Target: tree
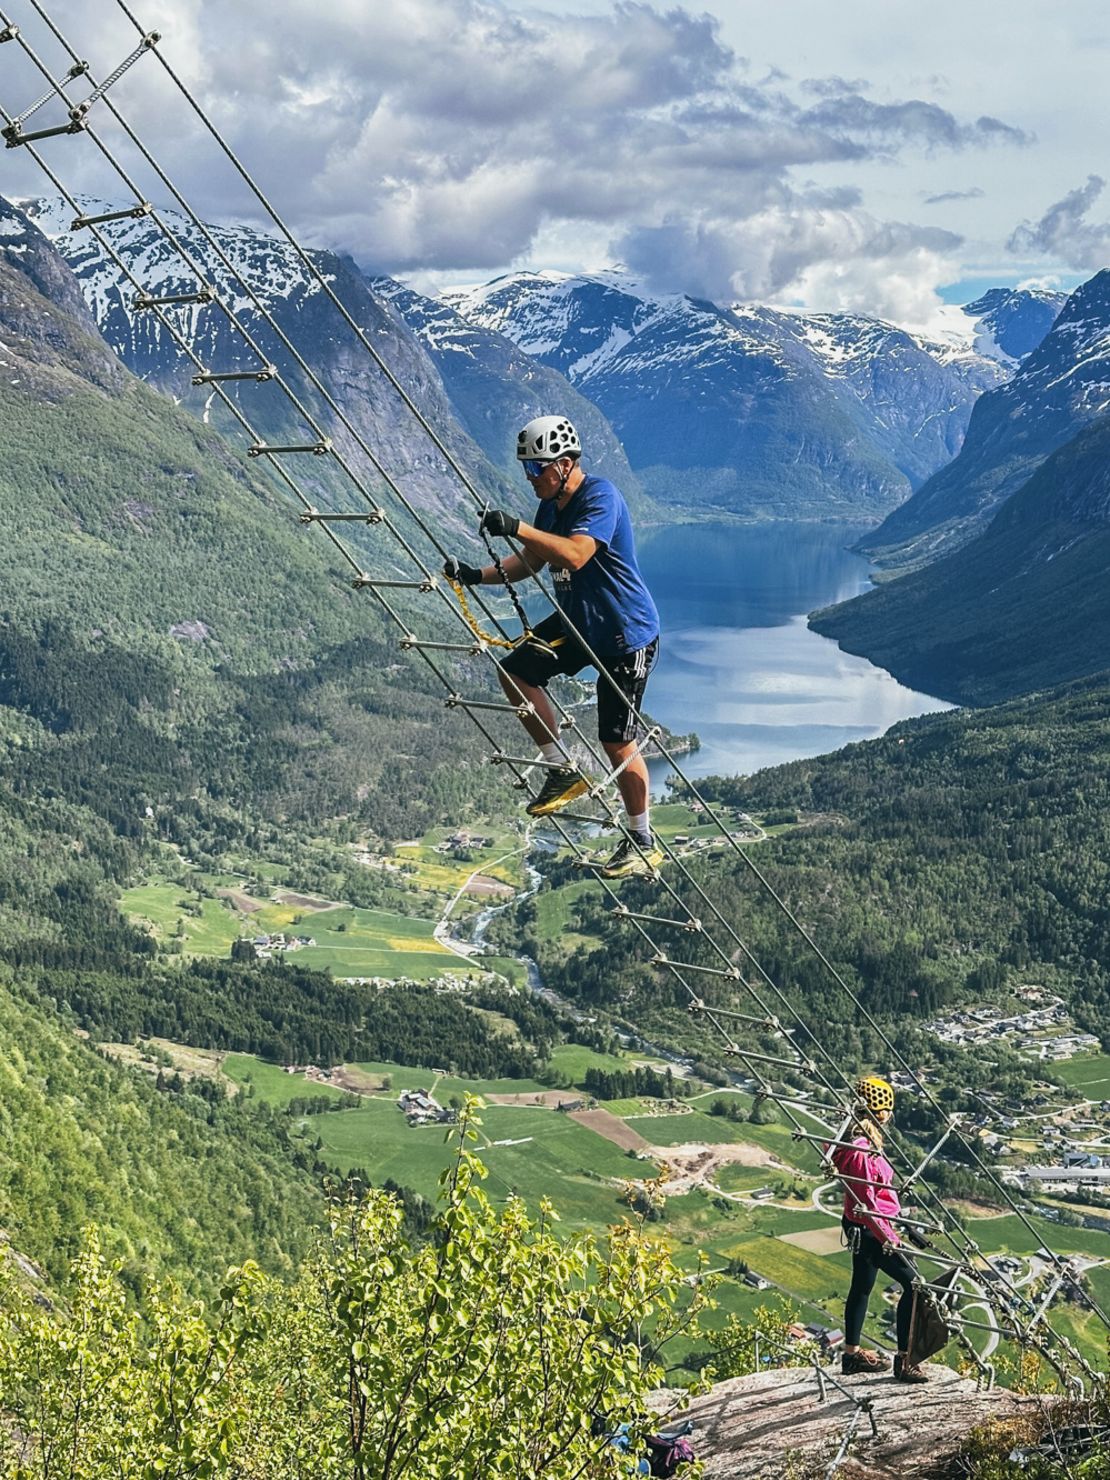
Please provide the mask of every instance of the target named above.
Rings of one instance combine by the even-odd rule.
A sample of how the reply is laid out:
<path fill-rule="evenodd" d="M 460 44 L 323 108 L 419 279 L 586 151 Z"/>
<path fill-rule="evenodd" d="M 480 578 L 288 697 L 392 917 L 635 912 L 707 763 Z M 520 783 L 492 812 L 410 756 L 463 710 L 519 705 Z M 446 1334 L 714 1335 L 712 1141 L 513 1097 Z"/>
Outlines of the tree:
<path fill-rule="evenodd" d="M 130 1311 L 116 1269 L 106 1263 L 93 1238 L 78 1260 L 71 1310 L 65 1314 L 38 1305 L 5 1262 L 0 1268 L 6 1321 L 0 1329 L 0 1401 L 9 1420 L 0 1429 L 0 1473 L 13 1480 L 54 1473 L 49 1457 L 63 1452 L 70 1480 L 148 1475 L 312 1480 L 444 1480 L 461 1475 L 520 1475 L 565 1480 L 610 1473 L 607 1428 L 615 1414 L 638 1434 L 651 1426 L 645 1398 L 664 1376 L 656 1355 L 672 1337 L 689 1328 L 707 1302 L 704 1287 L 688 1281 L 638 1223 L 626 1223 L 605 1235 L 558 1236 L 548 1204 L 533 1218 L 516 1198 L 498 1212 L 480 1190 L 486 1171 L 467 1146 L 475 1137 L 475 1102 L 466 1102 L 455 1160 L 443 1177 L 440 1209 L 425 1241 L 415 1245 L 406 1234 L 404 1204 L 389 1191 L 370 1190 L 332 1202 L 329 1233 L 291 1288 L 249 1266 L 229 1275 L 210 1318 L 170 1288 L 150 1298 L 144 1310 Z"/>

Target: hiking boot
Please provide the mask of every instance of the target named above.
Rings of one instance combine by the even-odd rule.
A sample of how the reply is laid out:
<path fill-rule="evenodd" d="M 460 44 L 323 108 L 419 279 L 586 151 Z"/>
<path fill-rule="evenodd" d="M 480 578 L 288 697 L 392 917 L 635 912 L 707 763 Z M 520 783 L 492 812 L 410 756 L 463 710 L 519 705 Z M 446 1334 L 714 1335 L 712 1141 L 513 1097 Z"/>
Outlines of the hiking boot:
<path fill-rule="evenodd" d="M 636 839 L 623 837 L 611 857 L 599 867 L 600 877 L 611 878 L 636 877 L 653 877 L 657 868 L 663 861 L 664 855 L 651 839 Z"/>
<path fill-rule="evenodd" d="M 872 1374 L 889 1370 L 890 1364 L 887 1358 L 873 1351 L 861 1349 L 853 1353 L 842 1353 L 842 1371 L 843 1375 Z"/>
<path fill-rule="evenodd" d="M 912 1384 L 921 1384 L 926 1383 L 930 1380 L 919 1364 L 910 1364 L 902 1354 L 897 1354 L 894 1359 L 893 1379 L 897 1381 Z"/>
<path fill-rule="evenodd" d="M 571 803 L 589 789 L 589 781 L 568 765 L 550 771 L 542 788 L 536 797 L 527 805 L 526 810 L 529 815 L 537 817 L 551 815 Z"/>

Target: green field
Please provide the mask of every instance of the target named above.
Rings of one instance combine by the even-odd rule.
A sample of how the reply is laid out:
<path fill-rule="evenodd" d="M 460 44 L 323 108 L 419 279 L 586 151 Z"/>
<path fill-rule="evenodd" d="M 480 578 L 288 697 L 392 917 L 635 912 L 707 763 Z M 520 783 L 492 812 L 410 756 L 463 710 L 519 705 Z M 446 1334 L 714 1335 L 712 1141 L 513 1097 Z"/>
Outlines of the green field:
<path fill-rule="evenodd" d="M 168 881 L 155 881 L 123 891 L 119 908 L 128 917 L 145 925 L 161 944 L 179 939 L 185 955 L 229 955 L 232 942 L 242 933 L 237 917 L 218 900 L 200 896 L 179 884 Z M 199 916 L 191 915 L 191 910 L 200 910 Z"/>
<path fill-rule="evenodd" d="M 433 923 L 390 912 L 346 906 L 305 916 L 297 927 L 297 932 L 311 936 L 317 945 L 296 951 L 296 962 L 312 968 L 331 971 L 335 976 L 408 976 L 422 980 L 449 969 L 468 970 L 468 964 L 433 938 Z"/>
<path fill-rule="evenodd" d="M 222 1063 L 222 1072 L 237 1084 L 250 1087 L 251 1093 L 260 1100 L 282 1108 L 292 1100 L 318 1096 L 338 1100 L 342 1099 L 344 1093 L 337 1088 L 308 1080 L 302 1075 L 286 1074 L 283 1068 L 246 1054 L 227 1054 Z"/>
<path fill-rule="evenodd" d="M 620 1220 L 626 1210 L 617 1188 L 605 1179 L 649 1175 L 651 1164 L 635 1163 L 596 1134 L 555 1111 L 516 1107 L 490 1106 L 481 1111 L 477 1150 L 489 1173 L 483 1189 L 497 1202 L 516 1192 L 535 1210 L 542 1196 L 551 1198 L 562 1221 L 572 1227 L 597 1227 Z M 366 1099 L 359 1108 L 311 1118 L 306 1133 L 323 1141 L 321 1154 L 341 1171 L 362 1168 L 377 1182 L 390 1178 L 434 1199 L 440 1173 L 449 1165 L 454 1153 L 453 1135 L 443 1126 L 410 1127 L 391 1098 Z M 441 1083 L 437 1097 L 446 1091 Z"/>
<path fill-rule="evenodd" d="M 1091 1054 L 1062 1061 L 1052 1065 L 1052 1073 L 1070 1087 L 1082 1093 L 1085 1097 L 1098 1100 L 1110 1098 L 1110 1054 Z"/>
<path fill-rule="evenodd" d="M 485 1105 L 475 1149 L 489 1171 L 483 1189 L 497 1203 L 518 1192 L 533 1209 L 548 1196 L 567 1229 L 604 1227 L 628 1215 L 619 1184 L 652 1175 L 653 1166 L 634 1160 L 589 1129 L 554 1111 L 533 1106 Z M 834 1221 L 811 1206 L 719 1205 L 702 1191 L 667 1199 L 664 1220 L 652 1230 L 681 1263 L 692 1268 L 700 1252 L 719 1270 L 731 1259 L 741 1259 L 798 1303 L 803 1319 L 840 1324 L 850 1271 L 849 1255 L 840 1248 L 821 1254 L 783 1242 L 783 1235 L 835 1226 Z M 391 1179 L 434 1199 L 440 1175 L 453 1156 L 452 1134 L 443 1126 L 410 1127 L 395 1105 L 400 1089 L 426 1088 L 443 1104 L 467 1091 L 481 1095 L 542 1093 L 544 1086 L 535 1080 L 473 1081 L 384 1062 L 355 1065 L 366 1093 L 358 1107 L 300 1119 L 300 1134 L 321 1144 L 321 1156 L 339 1171 L 361 1168 L 377 1183 Z M 1032 1235 L 1015 1215 L 970 1219 L 968 1229 L 986 1253 L 1030 1254 L 1041 1240 L 1063 1253 L 1078 1252 L 1110 1259 L 1110 1234 L 1034 1219 Z M 794 1146 L 785 1127 L 735 1123 L 699 1112 L 634 1120 L 632 1124 L 654 1142 L 665 1145 L 692 1140 L 758 1140 L 787 1159 Z M 310 1082 L 246 1055 L 228 1055 L 222 1068 L 237 1083 L 251 1082 L 254 1095 L 278 1106 L 310 1093 L 338 1099 L 339 1089 Z M 1093 1366 L 1106 1368 L 1106 1334 L 1095 1315 L 1058 1301 L 1052 1308 L 1051 1324 L 1074 1341 Z M 730 1311 L 745 1314 L 776 1299 L 776 1290 L 758 1292 L 726 1278 L 718 1293 L 719 1309 L 706 1319 L 709 1327 L 722 1324 Z M 556 1050 L 555 1061 L 568 1078 L 578 1079 L 594 1064 L 612 1068 L 621 1062 L 570 1044 Z M 787 1172 L 734 1165 L 719 1172 L 721 1187 L 751 1187 L 781 1181 Z M 881 1297 L 881 1280 L 868 1319 L 867 1339 L 885 1341 L 880 1333 L 893 1319 L 893 1309 Z M 705 1338 L 680 1338 L 666 1354 L 667 1365 L 677 1370 L 691 1353 L 706 1351 Z M 1088 1274 L 1094 1299 L 1110 1309 L 1110 1264 Z M 379 1090 L 383 1075 L 391 1076 L 390 1090 Z"/>
<path fill-rule="evenodd" d="M 227 956 L 235 938 L 282 932 L 310 936 L 317 944 L 290 953 L 290 959 L 310 968 L 330 971 L 337 976 L 376 976 L 425 980 L 446 970 L 473 971 L 500 969 L 496 962 L 472 966 L 433 938 L 433 922 L 389 911 L 342 906 L 319 910 L 281 900 L 251 901 L 257 908 L 237 912 L 230 901 L 203 896 L 173 881 L 157 880 L 122 892 L 120 908 L 130 918 L 145 925 L 161 944 L 178 939 L 184 954 Z M 510 963 L 517 976 L 524 970 L 518 963 Z M 230 888 L 243 881 L 218 885 Z"/>

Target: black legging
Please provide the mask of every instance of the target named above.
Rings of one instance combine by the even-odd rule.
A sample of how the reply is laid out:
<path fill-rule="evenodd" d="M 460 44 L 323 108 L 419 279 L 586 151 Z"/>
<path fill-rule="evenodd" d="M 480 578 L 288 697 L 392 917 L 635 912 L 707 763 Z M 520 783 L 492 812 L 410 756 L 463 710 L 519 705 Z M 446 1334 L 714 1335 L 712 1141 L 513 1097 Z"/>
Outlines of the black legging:
<path fill-rule="evenodd" d="M 866 1229 L 844 1218 L 842 1222 L 852 1253 L 852 1278 L 845 1309 L 845 1346 L 859 1346 L 870 1295 L 880 1270 L 901 1285 L 902 1293 L 897 1307 L 896 1320 L 897 1348 L 904 1353 L 908 1347 L 913 1295 L 912 1285 L 917 1276 L 917 1271 L 911 1260 L 899 1249 L 884 1252 L 882 1243 Z"/>

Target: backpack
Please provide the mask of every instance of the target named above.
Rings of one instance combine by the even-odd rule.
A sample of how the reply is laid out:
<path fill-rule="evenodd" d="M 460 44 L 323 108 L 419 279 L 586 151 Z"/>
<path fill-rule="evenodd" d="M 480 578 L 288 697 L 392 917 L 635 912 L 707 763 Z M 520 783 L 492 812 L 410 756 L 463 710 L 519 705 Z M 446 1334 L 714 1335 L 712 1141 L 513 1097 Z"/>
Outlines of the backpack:
<path fill-rule="evenodd" d="M 693 1446 L 686 1433 L 674 1435 L 650 1435 L 646 1440 L 651 1475 L 655 1477 L 673 1477 L 681 1466 L 694 1461 L 695 1453 Z"/>

